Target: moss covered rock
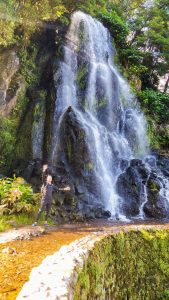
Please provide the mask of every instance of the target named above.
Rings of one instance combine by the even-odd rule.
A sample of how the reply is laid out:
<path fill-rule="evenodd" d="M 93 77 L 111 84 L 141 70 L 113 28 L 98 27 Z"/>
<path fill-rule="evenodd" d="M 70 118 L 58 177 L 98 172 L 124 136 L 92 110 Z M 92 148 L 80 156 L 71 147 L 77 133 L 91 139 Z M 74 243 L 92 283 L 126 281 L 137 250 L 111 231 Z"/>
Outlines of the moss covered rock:
<path fill-rule="evenodd" d="M 104 299 L 111 300 L 141 300 L 145 299 L 150 300 L 161 299 L 169 299 L 165 298 L 168 292 L 169 271 L 169 235 L 168 231 L 147 231 L 143 230 L 136 232 L 120 233 L 116 235 L 109 236 L 96 243 L 94 249 L 90 251 L 89 256 L 82 269 L 78 273 L 78 278 L 75 289 L 74 300 L 100 300 Z"/>

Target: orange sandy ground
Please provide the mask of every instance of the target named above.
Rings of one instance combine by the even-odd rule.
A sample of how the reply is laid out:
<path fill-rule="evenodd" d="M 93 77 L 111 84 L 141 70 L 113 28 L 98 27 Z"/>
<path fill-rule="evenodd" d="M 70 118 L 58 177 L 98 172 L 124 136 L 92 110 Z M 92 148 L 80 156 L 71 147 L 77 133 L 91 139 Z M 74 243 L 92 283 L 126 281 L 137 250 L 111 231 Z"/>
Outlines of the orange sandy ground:
<path fill-rule="evenodd" d="M 40 237 L 30 240 L 26 240 L 11 242 L 4 244 L 0 244 L 0 299 L 3 300 L 11 300 L 15 299 L 22 287 L 25 282 L 29 279 L 29 275 L 33 267 L 38 266 L 47 255 L 50 255 L 57 251 L 62 245 L 66 245 L 77 239 L 78 239 L 90 233 L 84 230 L 84 231 L 60 231 L 50 232 Z M 1 250 L 9 246 L 16 249 L 17 255 L 7 254 L 2 254 Z"/>

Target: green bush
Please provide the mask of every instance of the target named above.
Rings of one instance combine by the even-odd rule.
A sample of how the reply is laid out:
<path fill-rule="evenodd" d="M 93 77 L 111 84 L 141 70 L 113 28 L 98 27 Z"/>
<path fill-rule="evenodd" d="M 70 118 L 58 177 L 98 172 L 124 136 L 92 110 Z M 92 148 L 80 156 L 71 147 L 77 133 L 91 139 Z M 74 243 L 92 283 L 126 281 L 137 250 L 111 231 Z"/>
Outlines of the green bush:
<path fill-rule="evenodd" d="M 142 91 L 138 93 L 138 96 L 142 107 L 146 113 L 147 114 L 153 117 L 153 118 L 158 124 L 165 123 L 165 124 L 169 122 L 169 95 L 168 95 L 165 93 L 158 91 L 150 89 L 146 89 L 145 91 Z"/>
<path fill-rule="evenodd" d="M 148 89 L 138 93 L 138 98 L 142 108 L 144 111 L 147 117 L 148 125 L 148 132 L 150 140 L 150 144 L 152 148 L 159 149 L 168 149 L 169 145 L 169 125 L 168 127 L 169 119 L 169 95 L 165 94 L 165 93 L 150 89 Z"/>
<path fill-rule="evenodd" d="M 128 26 L 127 25 L 125 21 L 114 11 L 108 12 L 108 11 L 104 9 L 105 10 L 98 11 L 97 16 L 109 30 L 114 40 L 117 47 L 119 48 L 123 47 L 122 48 L 126 46 L 126 38 L 129 32 Z"/>
<path fill-rule="evenodd" d="M 36 203 L 35 197 L 33 193 L 32 187 L 23 180 L 25 179 L 18 177 L 19 178 L 13 177 L 15 178 L 4 178 L 0 179 L 0 201 L 2 214 L 8 214 L 6 215 L 25 213 L 31 214 L 34 210 Z"/>

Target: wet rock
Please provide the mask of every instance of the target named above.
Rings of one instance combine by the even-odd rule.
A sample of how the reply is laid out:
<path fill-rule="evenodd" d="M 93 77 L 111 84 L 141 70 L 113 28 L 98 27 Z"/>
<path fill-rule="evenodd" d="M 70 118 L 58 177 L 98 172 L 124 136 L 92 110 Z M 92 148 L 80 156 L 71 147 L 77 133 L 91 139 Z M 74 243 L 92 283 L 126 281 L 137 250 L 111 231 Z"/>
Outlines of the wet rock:
<path fill-rule="evenodd" d="M 163 173 L 166 177 L 169 177 L 169 170 L 165 170 L 164 168 Z"/>
<path fill-rule="evenodd" d="M 158 175 L 156 175 L 152 173 L 151 173 L 149 178 L 147 182 L 147 188 L 150 192 L 154 193 L 158 193 L 160 191 L 161 185 L 160 181 L 157 176 Z"/>
<path fill-rule="evenodd" d="M 161 195 L 160 196 L 161 184 L 160 180 L 157 176 L 157 175 L 151 173 L 149 178 L 147 182 L 147 199 L 148 199 L 144 206 L 143 210 L 144 210 L 146 216 L 152 218 L 158 218 L 156 219 L 166 218 L 168 215 L 169 211 L 169 207 L 167 199 Z"/>
<path fill-rule="evenodd" d="M 157 195 L 153 193 L 151 193 L 150 195 L 149 193 L 149 198 L 148 202 L 144 205 L 144 209 L 143 209 L 145 213 L 146 217 L 158 219 L 162 219 L 167 217 L 169 212 L 169 210 L 167 206 L 167 199 L 159 195 Z"/>
<path fill-rule="evenodd" d="M 109 211 L 105 210 L 103 206 L 98 206 L 100 205 L 95 206 L 95 205 L 84 204 L 83 207 L 84 208 L 80 211 L 84 214 L 85 218 L 90 219 L 96 219 L 94 218 L 101 219 L 106 219 L 111 217 L 111 213 Z"/>
<path fill-rule="evenodd" d="M 121 211 L 128 217 L 130 217 L 138 215 L 139 213 L 140 206 L 142 202 L 142 196 L 143 186 L 148 178 L 149 172 L 149 171 L 146 167 L 142 162 L 141 160 L 135 159 L 130 162 L 130 166 L 127 168 L 125 172 L 120 175 L 117 181 L 117 190 L 119 195 L 123 200 L 120 205 L 121 205 Z"/>
<path fill-rule="evenodd" d="M 32 176 L 33 171 L 35 167 L 35 161 L 30 161 L 28 164 L 28 165 L 24 172 L 23 176 L 27 181 L 31 181 L 30 180 Z"/>
<path fill-rule="evenodd" d="M 157 164 L 158 168 L 160 168 L 161 172 L 165 175 L 163 176 L 169 177 L 169 157 L 167 156 L 158 155 L 157 158 Z"/>
<path fill-rule="evenodd" d="M 142 160 L 138 159 L 133 159 L 130 161 L 130 165 L 131 167 L 135 167 L 142 166 L 143 165 Z"/>
<path fill-rule="evenodd" d="M 75 212 L 73 214 L 71 218 L 70 216 L 70 220 L 72 217 L 72 221 L 80 222 L 84 222 L 85 218 L 82 212 L 80 211 Z"/>
<path fill-rule="evenodd" d="M 90 157 L 86 139 L 85 132 L 84 128 L 73 109 L 70 106 L 65 113 L 62 120 L 61 127 L 60 147 L 64 153 L 67 162 L 69 163 L 71 171 L 75 173 L 75 177 L 76 176 L 84 177 L 84 165 L 89 161 Z"/>
<path fill-rule="evenodd" d="M 83 210 L 84 206 L 84 203 L 83 203 L 79 201 L 77 204 L 77 209 L 79 210 Z"/>
<path fill-rule="evenodd" d="M 121 158 L 120 165 L 120 169 L 123 171 L 127 168 L 129 164 L 128 160 L 122 159 Z"/>
<path fill-rule="evenodd" d="M 60 147 L 58 150 L 58 155 L 59 159 L 57 159 L 56 166 L 52 170 L 61 176 L 69 177 L 67 184 L 71 186 L 71 193 L 62 195 L 54 195 L 55 200 L 54 203 L 57 211 L 57 205 L 68 205 L 69 209 L 74 213 L 76 207 L 78 211 L 82 203 L 82 212 L 84 216 L 91 217 L 95 218 L 95 213 L 86 206 L 83 206 L 83 204 L 92 204 L 94 196 L 97 192 L 97 185 L 95 181 L 95 177 L 94 173 L 93 166 L 90 156 L 88 145 L 89 141 L 87 139 L 86 135 L 85 130 L 76 111 L 72 107 L 68 107 L 63 116 L 60 126 Z M 98 202 L 96 205 L 92 205 L 92 207 L 97 206 Z M 78 202 L 80 202 L 78 207 Z"/>
<path fill-rule="evenodd" d="M 96 218 L 107 219 L 111 217 L 111 213 L 107 210 L 105 210 L 101 208 L 96 208 L 95 211 L 95 216 Z"/>
<path fill-rule="evenodd" d="M 156 168 L 156 157 L 152 155 L 148 156 L 145 158 L 145 163 L 146 163 L 152 168 Z"/>

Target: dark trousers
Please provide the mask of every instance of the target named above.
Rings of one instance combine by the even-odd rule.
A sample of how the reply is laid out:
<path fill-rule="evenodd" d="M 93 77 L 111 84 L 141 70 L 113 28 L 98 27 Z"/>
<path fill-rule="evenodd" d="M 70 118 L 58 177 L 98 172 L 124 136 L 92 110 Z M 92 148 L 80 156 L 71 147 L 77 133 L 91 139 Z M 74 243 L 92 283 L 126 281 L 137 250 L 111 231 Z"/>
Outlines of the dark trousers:
<path fill-rule="evenodd" d="M 39 220 L 42 213 L 44 210 L 46 212 L 45 217 L 45 221 L 49 220 L 48 219 L 49 214 L 51 206 L 51 203 L 48 203 L 42 202 L 41 206 L 38 212 L 37 219 L 36 217 L 36 222 L 38 222 L 38 220 Z"/>

